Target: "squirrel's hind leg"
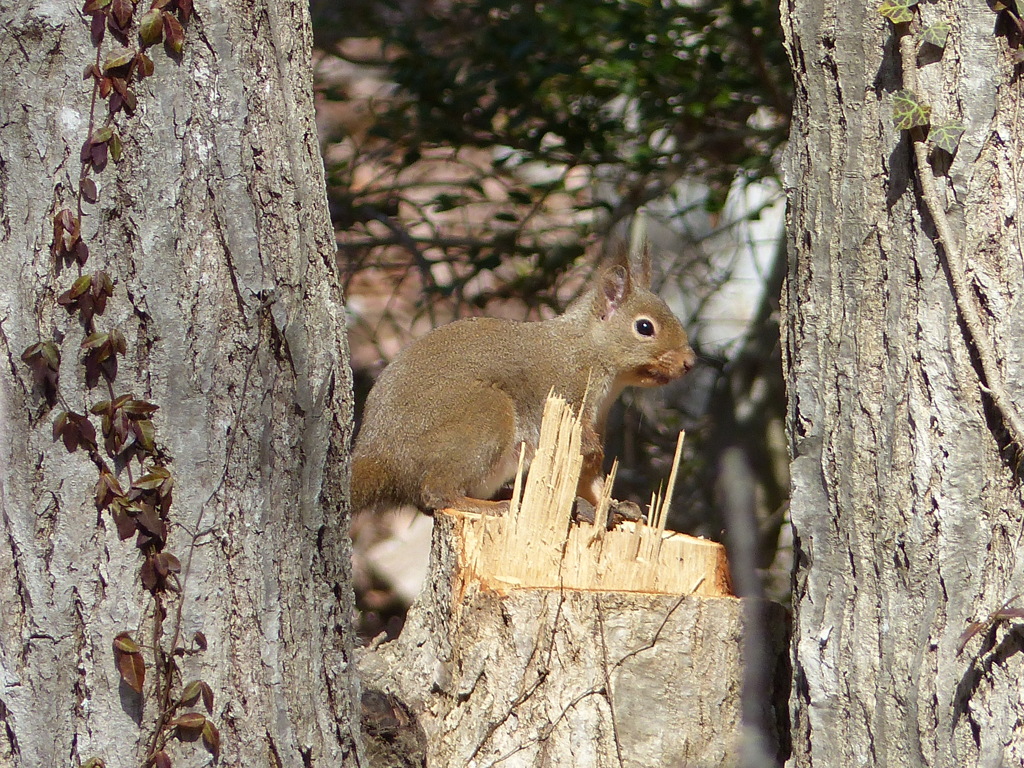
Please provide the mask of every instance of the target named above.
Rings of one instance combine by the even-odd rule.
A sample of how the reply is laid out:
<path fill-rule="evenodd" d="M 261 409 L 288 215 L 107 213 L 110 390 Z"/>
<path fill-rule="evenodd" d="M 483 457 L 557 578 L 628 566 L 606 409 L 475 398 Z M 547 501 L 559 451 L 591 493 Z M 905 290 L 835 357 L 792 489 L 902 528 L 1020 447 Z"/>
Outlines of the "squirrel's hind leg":
<path fill-rule="evenodd" d="M 488 502 L 506 482 L 513 479 L 518 463 L 518 447 L 514 445 L 516 422 L 515 408 L 511 397 L 499 388 L 479 383 L 471 401 L 478 404 L 475 412 L 454 414 L 432 430 L 429 443 L 437 447 L 424 470 L 421 492 L 421 509 L 434 510 L 447 507 L 484 514 L 502 514 L 508 507 L 508 501 Z"/>
<path fill-rule="evenodd" d="M 509 508 L 510 503 L 508 500 L 494 501 L 472 498 L 467 496 L 462 496 L 451 500 L 443 507 L 457 510 L 463 512 L 468 512 L 483 515 L 503 515 L 507 513 Z"/>

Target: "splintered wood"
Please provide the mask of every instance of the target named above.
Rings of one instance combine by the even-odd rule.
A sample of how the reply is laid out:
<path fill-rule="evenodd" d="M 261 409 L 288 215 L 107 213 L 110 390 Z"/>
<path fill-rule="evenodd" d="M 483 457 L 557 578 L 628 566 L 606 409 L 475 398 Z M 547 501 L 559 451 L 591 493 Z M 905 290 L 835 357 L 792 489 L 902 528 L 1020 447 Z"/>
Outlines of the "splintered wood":
<path fill-rule="evenodd" d="M 522 481 L 522 458 L 508 515 L 484 516 L 453 510 L 443 512 L 454 517 L 461 547 L 459 562 L 467 575 L 497 590 L 513 588 L 555 588 L 711 596 L 731 596 L 728 567 L 724 549 L 719 543 L 665 531 L 665 521 L 677 473 L 683 437 L 679 435 L 673 467 L 664 495 L 654 494 L 648 516 L 650 523 L 624 524 L 610 531 L 605 530 L 615 466 L 605 483 L 604 494 L 596 513 L 596 525 L 573 522 L 571 512 L 582 463 L 580 422 L 563 399 L 552 396 L 546 404 L 539 444 L 524 485 Z"/>

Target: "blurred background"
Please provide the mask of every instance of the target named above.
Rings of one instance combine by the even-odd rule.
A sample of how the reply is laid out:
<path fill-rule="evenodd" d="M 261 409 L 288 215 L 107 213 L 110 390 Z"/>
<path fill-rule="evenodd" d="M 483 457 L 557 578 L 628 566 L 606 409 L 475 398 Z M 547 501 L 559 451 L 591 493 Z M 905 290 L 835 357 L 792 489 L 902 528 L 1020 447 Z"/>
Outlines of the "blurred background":
<path fill-rule="evenodd" d="M 615 497 L 644 503 L 667 476 L 677 433 L 688 433 L 669 527 L 726 543 L 737 593 L 789 603 L 791 551 L 788 535 L 788 481 L 777 303 L 785 270 L 783 242 L 784 202 L 775 167 L 789 128 L 791 85 L 776 3 L 759 0 L 565 0 L 554 2 L 378 0 L 312 0 L 318 123 L 347 304 L 358 413 L 378 371 L 409 341 L 450 320 L 478 313 L 526 320 L 551 317 L 573 299 L 601 257 L 639 233 L 650 241 L 657 289 L 684 323 L 700 361 L 694 371 L 666 388 L 626 393 L 610 420 L 606 455 L 621 459 Z M 358 596 L 363 637 L 397 633 L 425 571 L 430 519 L 409 511 L 353 521 Z"/>

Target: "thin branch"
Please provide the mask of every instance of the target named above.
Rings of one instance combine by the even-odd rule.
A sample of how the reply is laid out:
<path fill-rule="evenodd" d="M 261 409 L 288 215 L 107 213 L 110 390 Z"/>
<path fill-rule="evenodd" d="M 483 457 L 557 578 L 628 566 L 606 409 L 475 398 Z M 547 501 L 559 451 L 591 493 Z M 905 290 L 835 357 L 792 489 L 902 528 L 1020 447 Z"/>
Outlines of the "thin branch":
<path fill-rule="evenodd" d="M 933 221 L 948 268 L 953 296 L 969 338 L 977 353 L 984 379 L 983 388 L 998 411 L 1013 443 L 1019 449 L 1024 449 L 1024 423 L 1005 390 L 996 352 L 986 334 L 984 324 L 973 300 L 965 263 L 941 201 L 928 158 L 928 149 L 922 135 L 911 135 L 921 193 Z M 900 41 L 900 48 L 905 88 L 916 93 L 916 52 L 914 35 L 904 34 Z"/>

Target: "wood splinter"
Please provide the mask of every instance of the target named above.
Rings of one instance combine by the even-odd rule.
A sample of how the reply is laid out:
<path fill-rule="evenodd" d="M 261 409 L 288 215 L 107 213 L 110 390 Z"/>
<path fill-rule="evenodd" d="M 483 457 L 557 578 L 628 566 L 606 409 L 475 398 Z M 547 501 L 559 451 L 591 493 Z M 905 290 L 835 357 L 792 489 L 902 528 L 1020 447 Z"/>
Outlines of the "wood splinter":
<path fill-rule="evenodd" d="M 546 403 L 538 449 L 524 481 L 522 455 L 507 516 L 490 516 L 455 510 L 445 510 L 455 523 L 461 548 L 458 559 L 465 578 L 472 578 L 499 592 L 514 588 L 550 588 L 636 592 L 714 597 L 731 595 L 728 565 L 722 544 L 664 530 L 677 475 L 684 433 L 679 434 L 672 470 L 664 494 L 654 493 L 648 515 L 649 523 L 625 523 L 612 530 L 605 530 L 617 462 L 607 478 L 593 524 L 571 522 L 571 512 L 582 461 L 580 421 L 562 397 L 551 396 Z"/>

